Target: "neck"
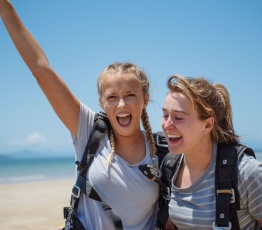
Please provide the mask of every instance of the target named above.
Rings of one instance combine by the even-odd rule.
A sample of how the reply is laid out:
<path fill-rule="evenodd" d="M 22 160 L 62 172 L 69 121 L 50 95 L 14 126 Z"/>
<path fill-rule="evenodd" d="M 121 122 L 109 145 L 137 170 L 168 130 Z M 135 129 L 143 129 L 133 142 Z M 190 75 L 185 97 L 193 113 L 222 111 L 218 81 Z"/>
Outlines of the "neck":
<path fill-rule="evenodd" d="M 115 143 L 115 152 L 122 158 L 130 164 L 134 164 L 138 163 L 142 160 L 143 160 L 146 154 L 146 148 L 145 139 L 143 134 L 140 129 L 139 132 L 135 133 L 134 135 L 130 136 L 127 137 L 118 135 L 116 138 Z"/>
<path fill-rule="evenodd" d="M 198 150 L 194 151 L 194 153 L 186 153 L 184 154 L 184 158 L 181 166 L 179 170 L 178 176 L 176 182 L 176 186 L 184 188 L 188 187 L 195 183 L 198 179 L 200 179 L 211 162 L 213 149 L 213 144 L 211 140 L 208 144 L 202 145 L 201 146 Z"/>
<path fill-rule="evenodd" d="M 185 154 L 184 161 L 185 165 L 191 170 L 198 171 L 202 171 L 206 170 L 212 158 L 213 147 L 213 143 L 211 142 L 209 143 L 203 147 L 200 148 L 193 153 L 191 154 Z"/>

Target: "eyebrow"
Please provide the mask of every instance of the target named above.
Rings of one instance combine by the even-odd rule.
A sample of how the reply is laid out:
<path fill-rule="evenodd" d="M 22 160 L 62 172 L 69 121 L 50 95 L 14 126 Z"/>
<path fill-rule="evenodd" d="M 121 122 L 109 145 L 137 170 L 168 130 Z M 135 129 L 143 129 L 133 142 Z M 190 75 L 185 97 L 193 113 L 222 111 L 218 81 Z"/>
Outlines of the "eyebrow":
<path fill-rule="evenodd" d="M 184 112 L 186 111 L 173 109 L 172 112 L 182 113 L 186 115 L 188 115 L 188 113 Z M 163 112 L 168 111 L 164 108 L 162 108 L 162 110 Z"/>

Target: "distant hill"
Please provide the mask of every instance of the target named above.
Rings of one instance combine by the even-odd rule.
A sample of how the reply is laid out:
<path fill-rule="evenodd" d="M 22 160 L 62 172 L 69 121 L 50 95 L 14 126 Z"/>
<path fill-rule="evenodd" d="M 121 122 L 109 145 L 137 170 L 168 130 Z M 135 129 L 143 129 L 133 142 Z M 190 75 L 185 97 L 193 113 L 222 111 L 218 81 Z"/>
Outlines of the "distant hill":
<path fill-rule="evenodd" d="M 3 162 L 12 160 L 13 158 L 7 155 L 1 154 L 0 155 L 0 162 Z"/>

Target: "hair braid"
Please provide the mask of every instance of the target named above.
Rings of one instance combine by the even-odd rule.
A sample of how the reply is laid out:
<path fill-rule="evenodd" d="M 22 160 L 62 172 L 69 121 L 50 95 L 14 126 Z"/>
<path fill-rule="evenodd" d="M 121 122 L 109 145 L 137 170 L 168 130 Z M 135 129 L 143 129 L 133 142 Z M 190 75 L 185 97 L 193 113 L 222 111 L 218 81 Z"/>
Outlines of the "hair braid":
<path fill-rule="evenodd" d="M 103 87 L 102 89 L 104 79 L 109 75 L 114 74 L 112 75 L 127 74 L 131 76 L 131 77 L 135 76 L 139 82 L 142 88 L 143 95 L 144 97 L 149 96 L 149 85 L 150 85 L 147 77 L 142 69 L 131 63 L 123 63 L 115 62 L 110 65 L 103 70 L 100 74 L 98 78 L 97 85 L 99 100 L 102 98 L 103 94 Z M 155 160 L 156 149 L 154 140 L 152 132 L 147 113 L 145 109 L 143 109 L 141 116 L 142 123 L 146 134 L 147 139 L 150 145 L 150 155 L 154 163 L 154 167 L 157 167 L 156 158 Z M 107 160 L 107 164 L 109 168 L 112 159 L 113 159 L 115 152 L 115 137 L 112 129 L 109 132 L 109 138 L 111 146 L 112 151 L 109 156 Z"/>
<path fill-rule="evenodd" d="M 108 169 L 114 156 L 115 152 L 115 140 L 114 133 L 112 128 L 110 128 L 109 131 L 109 139 L 111 147 L 111 152 L 107 159 L 106 164 L 107 169 Z"/>
<path fill-rule="evenodd" d="M 145 130 L 147 139 L 150 144 L 150 155 L 154 162 L 154 164 L 156 164 L 155 159 L 155 155 L 157 151 L 157 150 L 155 146 L 155 142 L 153 136 L 152 130 L 150 125 L 148 115 L 146 109 L 143 109 L 142 111 L 141 118 L 143 126 Z"/>

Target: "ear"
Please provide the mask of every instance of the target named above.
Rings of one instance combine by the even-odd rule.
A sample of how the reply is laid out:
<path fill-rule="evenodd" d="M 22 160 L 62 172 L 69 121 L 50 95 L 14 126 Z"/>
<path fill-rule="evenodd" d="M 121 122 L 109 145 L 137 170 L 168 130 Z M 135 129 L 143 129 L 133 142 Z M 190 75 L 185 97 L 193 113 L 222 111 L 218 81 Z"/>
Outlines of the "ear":
<path fill-rule="evenodd" d="M 205 126 L 204 129 L 205 133 L 207 133 L 211 132 L 214 126 L 214 117 L 211 117 L 207 118 L 204 122 Z"/>
<path fill-rule="evenodd" d="M 147 93 L 144 97 L 144 102 L 143 109 L 145 109 L 149 101 L 150 97 L 149 93 L 148 95 Z"/>
<path fill-rule="evenodd" d="M 99 103 L 102 109 L 104 110 L 103 103 L 103 101 L 101 97 L 99 99 Z"/>

